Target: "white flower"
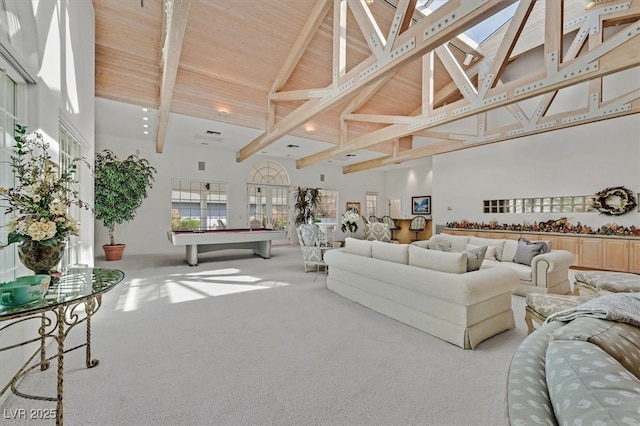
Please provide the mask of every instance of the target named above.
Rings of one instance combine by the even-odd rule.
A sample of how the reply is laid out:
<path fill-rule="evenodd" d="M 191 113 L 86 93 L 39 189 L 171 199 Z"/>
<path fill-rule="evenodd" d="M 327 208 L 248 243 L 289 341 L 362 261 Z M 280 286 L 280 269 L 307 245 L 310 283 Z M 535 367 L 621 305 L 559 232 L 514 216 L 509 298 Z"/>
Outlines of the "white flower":
<path fill-rule="evenodd" d="M 61 203 L 51 202 L 49 205 L 50 212 L 55 215 L 62 215 L 66 214 L 67 206 Z"/>
<path fill-rule="evenodd" d="M 8 225 L 9 232 L 7 240 L 9 244 L 33 240 L 48 245 L 57 244 L 71 234 L 78 235 L 79 231 L 76 220 L 67 213 L 71 204 L 89 210 L 93 210 L 78 198 L 77 192 L 73 190 L 73 184 L 78 183 L 72 178 L 78 164 L 82 159 L 78 158 L 73 160 L 69 168 L 62 168 L 53 162 L 48 152 L 49 145 L 39 133 L 27 135 L 25 126 L 16 125 L 16 133 L 13 158 L 11 162 L 16 181 L 15 187 L 11 188 L 0 187 L 0 206 L 6 208 L 5 213 L 14 214 Z"/>
<path fill-rule="evenodd" d="M 28 234 L 32 239 L 37 241 L 46 240 L 54 237 L 56 233 L 57 229 L 55 222 L 48 221 L 43 219 L 44 220 L 34 222 L 29 226 L 28 230 Z"/>

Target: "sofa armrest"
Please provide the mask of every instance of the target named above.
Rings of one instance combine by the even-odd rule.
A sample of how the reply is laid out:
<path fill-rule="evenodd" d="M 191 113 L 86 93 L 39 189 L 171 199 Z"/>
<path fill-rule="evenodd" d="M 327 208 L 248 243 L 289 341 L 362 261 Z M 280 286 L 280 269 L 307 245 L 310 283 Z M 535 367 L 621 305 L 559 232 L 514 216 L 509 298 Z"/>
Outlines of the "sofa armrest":
<path fill-rule="evenodd" d="M 568 276 L 568 270 L 575 261 L 575 257 L 571 252 L 563 250 L 553 250 L 550 252 L 538 255 L 533 258 L 531 263 L 532 281 L 535 286 L 548 289 L 555 287 L 563 283 L 565 287 L 569 281 Z"/>
<path fill-rule="evenodd" d="M 533 269 L 537 269 L 537 262 L 544 262 L 548 263 L 548 271 L 551 272 L 565 269 L 569 269 L 575 262 L 575 256 L 571 252 L 564 250 L 552 250 L 552 251 L 535 256 L 532 260 L 532 264 L 531 265 Z"/>

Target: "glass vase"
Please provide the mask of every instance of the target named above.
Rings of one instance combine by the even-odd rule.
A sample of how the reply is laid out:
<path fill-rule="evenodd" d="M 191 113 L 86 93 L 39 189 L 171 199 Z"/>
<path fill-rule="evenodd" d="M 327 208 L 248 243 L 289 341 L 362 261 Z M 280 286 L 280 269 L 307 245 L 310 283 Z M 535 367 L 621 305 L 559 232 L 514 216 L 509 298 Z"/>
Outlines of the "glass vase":
<path fill-rule="evenodd" d="M 31 270 L 36 274 L 50 274 L 51 271 L 57 267 L 63 257 L 65 248 L 65 243 L 61 243 L 55 246 L 45 246 L 41 245 L 36 241 L 24 241 L 18 247 L 18 253 L 20 261 L 24 264 L 25 267 Z"/>

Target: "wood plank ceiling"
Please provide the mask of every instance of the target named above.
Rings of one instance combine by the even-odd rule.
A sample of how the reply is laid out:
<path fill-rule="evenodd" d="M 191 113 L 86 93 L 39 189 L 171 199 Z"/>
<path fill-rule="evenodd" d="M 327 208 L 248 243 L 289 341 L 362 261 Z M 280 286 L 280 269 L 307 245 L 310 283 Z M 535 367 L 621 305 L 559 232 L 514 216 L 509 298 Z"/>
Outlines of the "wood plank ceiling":
<path fill-rule="evenodd" d="M 164 149 L 169 112 L 264 130 L 264 134 L 246 144 L 236 155 L 241 162 L 288 134 L 329 143 L 336 146 L 296 160 L 299 168 L 366 150 L 375 151 L 377 158 L 343 167 L 346 174 L 433 155 L 640 112 L 640 81 L 631 81 L 625 90 L 610 91 L 603 82 L 611 74 L 626 72 L 637 73 L 640 63 L 640 0 L 599 0 L 591 4 L 585 0 L 520 0 L 513 8 L 513 18 L 479 46 L 462 33 L 512 5 L 516 0 L 448 0 L 428 16 L 418 11 L 426 0 L 239 0 L 139 0 L 133 1 L 93 0 L 96 17 L 96 96 L 125 103 L 148 106 L 160 110 L 156 146 L 159 153 Z M 582 100 L 562 109 L 553 102 L 572 86 L 580 88 Z M 465 62 L 466 52 L 473 55 L 471 62 Z"/>

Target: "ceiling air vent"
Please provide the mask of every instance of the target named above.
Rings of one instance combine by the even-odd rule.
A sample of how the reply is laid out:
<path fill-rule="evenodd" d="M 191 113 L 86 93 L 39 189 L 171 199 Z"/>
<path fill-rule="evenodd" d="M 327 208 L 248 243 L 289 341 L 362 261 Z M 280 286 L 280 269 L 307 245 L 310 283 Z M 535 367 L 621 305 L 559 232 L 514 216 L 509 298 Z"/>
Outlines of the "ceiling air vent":
<path fill-rule="evenodd" d="M 194 137 L 196 140 L 210 142 L 222 142 L 224 138 L 222 136 L 221 132 L 220 132 L 208 130 L 204 133 L 196 133 Z"/>
<path fill-rule="evenodd" d="M 346 161 L 350 160 L 357 155 L 353 154 L 346 154 L 346 155 L 333 159 L 336 161 Z"/>

